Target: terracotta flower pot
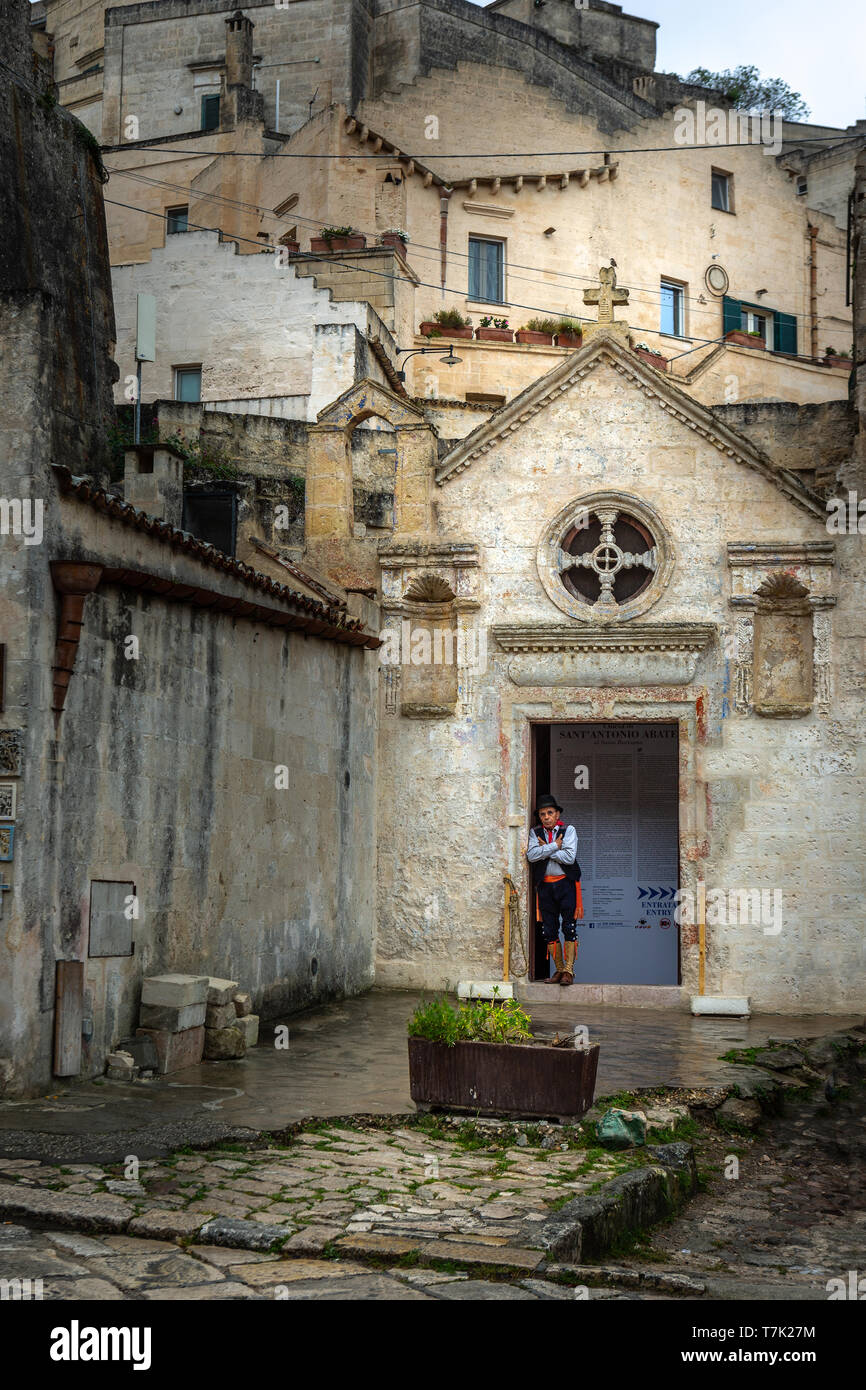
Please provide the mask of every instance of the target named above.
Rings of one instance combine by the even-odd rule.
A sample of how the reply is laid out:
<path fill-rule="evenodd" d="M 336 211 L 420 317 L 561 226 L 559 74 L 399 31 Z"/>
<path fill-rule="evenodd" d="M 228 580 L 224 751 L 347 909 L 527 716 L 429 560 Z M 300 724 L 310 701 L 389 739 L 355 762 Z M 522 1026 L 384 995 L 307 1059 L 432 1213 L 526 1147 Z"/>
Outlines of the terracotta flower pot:
<path fill-rule="evenodd" d="M 763 339 L 758 336 L 753 336 L 741 330 L 732 330 L 725 334 L 725 341 L 738 345 L 765 350 L 766 346 Z"/>
<path fill-rule="evenodd" d="M 334 237 L 329 240 L 321 237 L 311 237 L 310 246 L 311 252 L 319 254 L 329 254 L 335 252 L 352 251 L 366 249 L 366 236 L 362 235 L 348 236 Z"/>
<path fill-rule="evenodd" d="M 493 327 L 478 327 L 475 331 L 477 339 L 482 341 L 513 342 L 513 331 L 509 329 L 501 329 Z"/>
<path fill-rule="evenodd" d="M 837 368 L 844 368 L 850 371 L 852 367 L 852 359 L 838 355 L 828 354 L 823 360 L 825 366 Z"/>
<path fill-rule="evenodd" d="M 289 254 L 298 254 L 300 251 L 300 243 L 296 240 L 287 239 L 285 240 L 281 240 L 279 244 L 284 247 Z"/>
<path fill-rule="evenodd" d="M 561 347 L 578 348 L 582 346 L 582 335 L 577 335 L 566 333 L 558 333 L 556 336 L 556 344 Z"/>
<path fill-rule="evenodd" d="M 531 344 L 540 344 L 551 345 L 553 341 L 553 335 L 549 333 L 525 329 L 521 329 L 516 332 L 515 338 L 518 343 Z"/>
<path fill-rule="evenodd" d="M 405 253 L 407 242 L 397 234 L 391 234 L 385 233 L 380 238 L 380 242 L 381 246 L 390 247 Z"/>
<path fill-rule="evenodd" d="M 423 321 L 419 327 L 419 334 L 423 336 L 433 333 L 441 337 L 471 339 L 473 335 L 473 330 L 471 326 L 461 327 L 446 327 L 434 321 Z"/>
<path fill-rule="evenodd" d="M 637 347 L 633 350 L 651 365 L 659 370 L 666 370 L 668 364 L 666 359 L 660 354 Z"/>

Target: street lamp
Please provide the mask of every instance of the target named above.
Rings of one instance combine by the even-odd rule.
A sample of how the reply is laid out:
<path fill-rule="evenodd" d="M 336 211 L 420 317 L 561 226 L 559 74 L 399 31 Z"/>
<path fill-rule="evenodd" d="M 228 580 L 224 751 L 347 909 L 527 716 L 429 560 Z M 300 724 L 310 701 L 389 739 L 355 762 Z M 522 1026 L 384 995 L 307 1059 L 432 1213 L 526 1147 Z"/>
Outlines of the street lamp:
<path fill-rule="evenodd" d="M 399 355 L 405 353 L 404 364 L 412 355 L 426 355 L 440 352 L 439 348 L 416 349 L 414 350 L 396 348 L 396 351 Z M 452 346 L 449 350 L 447 355 L 440 357 L 440 361 L 449 366 L 457 365 L 463 360 L 455 355 Z M 399 370 L 396 374 L 398 378 L 401 382 L 405 382 L 406 376 L 405 370 Z"/>

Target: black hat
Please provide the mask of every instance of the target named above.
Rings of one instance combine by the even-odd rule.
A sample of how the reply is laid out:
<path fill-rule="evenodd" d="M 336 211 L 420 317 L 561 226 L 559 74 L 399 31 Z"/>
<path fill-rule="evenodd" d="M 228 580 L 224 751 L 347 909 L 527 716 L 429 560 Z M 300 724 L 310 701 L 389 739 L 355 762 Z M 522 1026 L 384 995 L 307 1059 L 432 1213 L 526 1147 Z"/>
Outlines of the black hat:
<path fill-rule="evenodd" d="M 554 797 L 550 795 L 545 795 L 538 798 L 537 807 L 539 814 L 542 808 L 550 807 L 554 808 L 557 812 L 561 813 L 563 809 L 558 803 Z"/>

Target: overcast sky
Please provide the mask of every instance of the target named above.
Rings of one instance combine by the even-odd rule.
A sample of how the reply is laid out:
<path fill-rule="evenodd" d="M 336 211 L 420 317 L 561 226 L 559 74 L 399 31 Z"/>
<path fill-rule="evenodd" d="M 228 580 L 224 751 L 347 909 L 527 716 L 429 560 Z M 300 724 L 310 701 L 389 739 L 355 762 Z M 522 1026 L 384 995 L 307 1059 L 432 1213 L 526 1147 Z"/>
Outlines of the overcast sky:
<path fill-rule="evenodd" d="M 743 65 L 756 65 L 764 77 L 780 77 L 804 97 L 814 122 L 843 127 L 866 116 L 866 0 L 707 0 L 623 0 L 623 12 L 658 21 L 656 69 L 684 75 L 697 65 L 718 71 Z"/>

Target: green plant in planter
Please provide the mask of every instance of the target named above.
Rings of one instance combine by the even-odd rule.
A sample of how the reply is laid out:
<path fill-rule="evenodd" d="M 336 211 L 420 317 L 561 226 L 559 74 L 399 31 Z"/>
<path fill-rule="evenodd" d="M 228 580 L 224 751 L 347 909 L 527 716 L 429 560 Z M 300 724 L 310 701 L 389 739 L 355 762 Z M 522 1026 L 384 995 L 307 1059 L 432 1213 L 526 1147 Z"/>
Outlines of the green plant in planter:
<path fill-rule="evenodd" d="M 329 226 L 321 227 L 320 237 L 326 241 L 330 241 L 337 238 L 348 237 L 356 234 L 354 230 L 351 226 L 339 226 L 335 227 Z"/>
<path fill-rule="evenodd" d="M 404 230 L 400 228 L 389 228 L 380 233 L 381 236 L 395 236 L 400 238 L 405 243 L 407 243 L 409 239 L 408 233 Z"/>
<path fill-rule="evenodd" d="M 749 330 L 747 336 L 749 336 L 758 338 L 762 338 L 763 336 L 761 333 L 755 330 Z"/>
<path fill-rule="evenodd" d="M 577 337 L 582 337 L 582 327 L 580 323 L 564 317 L 556 321 L 557 326 L 554 331 L 558 333 L 567 334 Z"/>
<path fill-rule="evenodd" d="M 530 331 L 550 334 L 554 334 L 560 331 L 560 320 L 555 318 L 532 318 L 523 326 L 526 330 Z"/>
<path fill-rule="evenodd" d="M 506 330 L 510 327 L 507 318 L 498 318 L 489 316 L 485 316 L 480 319 L 480 327 L 485 328 L 493 327 L 497 329 Z"/>
<path fill-rule="evenodd" d="M 432 320 L 442 327 L 455 328 L 471 327 L 471 319 L 461 314 L 459 310 L 453 308 L 435 311 Z"/>
<path fill-rule="evenodd" d="M 445 997 L 441 997 L 419 1005 L 407 1024 L 408 1035 L 453 1046 L 460 1041 L 483 1041 L 501 1043 L 519 1043 L 531 1040 L 530 1018 L 513 999 L 498 1004 L 493 1001 L 479 1001 L 454 1008 Z"/>

